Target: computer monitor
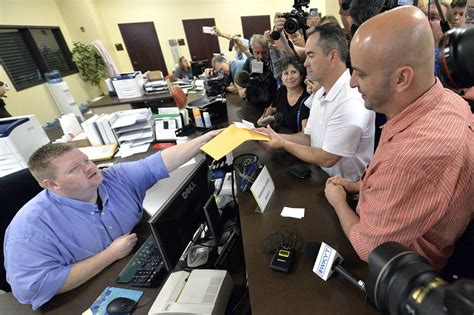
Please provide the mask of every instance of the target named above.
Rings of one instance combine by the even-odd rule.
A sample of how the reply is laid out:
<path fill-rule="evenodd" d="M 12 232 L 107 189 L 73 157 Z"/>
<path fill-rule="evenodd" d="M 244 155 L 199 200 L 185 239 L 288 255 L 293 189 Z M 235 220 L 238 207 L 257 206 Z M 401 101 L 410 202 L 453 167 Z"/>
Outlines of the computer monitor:
<path fill-rule="evenodd" d="M 191 61 L 191 65 L 192 73 L 194 77 L 198 77 L 199 75 L 203 74 L 204 70 L 205 69 L 210 67 L 209 62 L 206 58 L 205 60 Z"/>
<path fill-rule="evenodd" d="M 201 156 L 197 161 L 192 170 L 162 204 L 153 216 L 148 221 L 164 262 L 165 267 L 168 271 L 172 271 L 179 260 L 182 254 L 201 226 L 206 221 L 203 208 L 214 190 L 211 190 L 210 171 L 206 159 Z"/>

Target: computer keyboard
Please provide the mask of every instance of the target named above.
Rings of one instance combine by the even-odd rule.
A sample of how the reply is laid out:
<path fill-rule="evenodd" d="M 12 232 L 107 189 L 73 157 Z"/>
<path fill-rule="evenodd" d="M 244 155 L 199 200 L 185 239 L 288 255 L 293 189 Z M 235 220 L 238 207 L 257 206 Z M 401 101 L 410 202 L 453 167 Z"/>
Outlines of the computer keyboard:
<path fill-rule="evenodd" d="M 127 283 L 132 286 L 149 287 L 157 286 L 162 278 L 161 276 L 165 271 L 165 267 L 162 258 L 155 240 L 151 234 L 145 242 L 120 273 L 117 280 L 118 283 Z"/>

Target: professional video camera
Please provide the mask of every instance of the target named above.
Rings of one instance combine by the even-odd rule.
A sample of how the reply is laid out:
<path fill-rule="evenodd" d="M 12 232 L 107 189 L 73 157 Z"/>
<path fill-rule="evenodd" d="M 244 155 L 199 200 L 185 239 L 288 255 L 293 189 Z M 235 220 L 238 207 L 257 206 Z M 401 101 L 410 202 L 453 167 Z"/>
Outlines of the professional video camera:
<path fill-rule="evenodd" d="M 428 314 L 432 315 L 443 314 L 474 314 L 474 280 L 459 280 L 450 285 L 436 275 L 432 268 L 423 257 L 394 242 L 389 242 L 381 245 L 371 252 L 369 256 L 369 271 L 366 283 L 366 291 L 369 299 L 383 314 Z"/>
<path fill-rule="evenodd" d="M 303 7 L 308 7 L 310 2 L 309 0 L 294 0 L 293 10 L 289 13 L 283 13 L 282 15 L 286 20 L 284 25 L 284 29 L 286 33 L 290 34 L 294 34 L 296 32 L 301 28 L 304 32 L 307 27 L 306 22 L 306 18 L 309 14 L 303 10 Z"/>
<path fill-rule="evenodd" d="M 271 104 L 276 92 L 276 88 L 273 87 L 270 81 L 273 79 L 273 74 L 269 71 L 262 74 L 256 74 L 254 73 L 250 75 L 249 83 L 246 88 L 246 97 L 249 102 L 253 104 L 265 107 Z"/>
<path fill-rule="evenodd" d="M 269 63 L 267 62 L 256 61 L 252 60 L 250 64 L 251 73 L 245 70 L 240 71 L 235 78 L 235 83 L 240 86 L 246 89 L 246 100 L 250 103 L 262 107 L 266 107 L 271 104 L 276 93 L 277 87 L 276 81 L 270 69 Z"/>
<path fill-rule="evenodd" d="M 214 70 L 210 76 L 206 76 L 204 80 L 204 85 L 207 97 L 208 96 L 209 97 L 221 95 L 225 92 L 224 91 L 225 87 L 229 85 L 226 81 L 227 80 L 226 76 L 222 73 L 216 72 Z"/>
<path fill-rule="evenodd" d="M 442 35 L 439 43 L 438 58 L 440 65 L 441 78 L 444 83 L 455 89 L 474 87 L 474 27 L 470 27 L 468 28 L 455 28 Z"/>

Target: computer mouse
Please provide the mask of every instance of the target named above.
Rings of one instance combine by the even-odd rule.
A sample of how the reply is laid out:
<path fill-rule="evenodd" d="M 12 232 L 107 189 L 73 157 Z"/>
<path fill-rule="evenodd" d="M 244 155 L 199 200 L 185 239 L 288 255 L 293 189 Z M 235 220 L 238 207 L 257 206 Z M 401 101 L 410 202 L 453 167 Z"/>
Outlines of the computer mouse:
<path fill-rule="evenodd" d="M 120 297 L 113 300 L 107 305 L 107 309 L 106 310 L 109 314 L 126 313 L 130 313 L 134 310 L 136 305 L 136 301 L 135 300 L 124 297 Z"/>

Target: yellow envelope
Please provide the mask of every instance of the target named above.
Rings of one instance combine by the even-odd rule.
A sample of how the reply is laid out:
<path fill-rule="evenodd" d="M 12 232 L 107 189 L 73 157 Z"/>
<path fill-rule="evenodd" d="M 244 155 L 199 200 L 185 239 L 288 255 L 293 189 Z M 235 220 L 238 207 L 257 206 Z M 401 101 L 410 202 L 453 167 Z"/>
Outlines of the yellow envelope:
<path fill-rule="evenodd" d="M 237 147 L 244 142 L 250 140 L 270 141 L 270 138 L 266 135 L 262 133 L 252 130 L 238 127 L 234 124 L 232 124 L 224 130 L 218 135 L 213 139 L 200 148 L 209 155 L 216 160 L 218 160 Z"/>

